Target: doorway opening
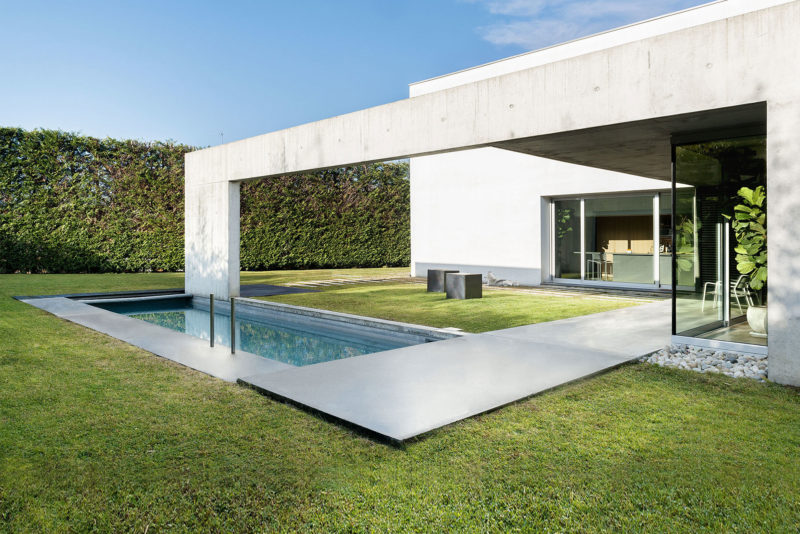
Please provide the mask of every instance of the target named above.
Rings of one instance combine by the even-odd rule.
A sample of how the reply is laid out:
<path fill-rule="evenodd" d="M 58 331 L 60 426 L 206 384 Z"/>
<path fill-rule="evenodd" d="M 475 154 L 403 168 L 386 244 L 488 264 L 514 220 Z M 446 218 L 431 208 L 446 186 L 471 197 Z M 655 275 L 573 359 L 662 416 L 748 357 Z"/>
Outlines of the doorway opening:
<path fill-rule="evenodd" d="M 673 144 L 673 184 L 672 231 L 675 241 L 672 259 L 672 271 L 679 282 L 673 286 L 673 335 L 725 342 L 767 346 L 766 319 L 766 135 L 759 134 Z M 758 326 L 758 317 L 764 316 L 763 329 Z"/>

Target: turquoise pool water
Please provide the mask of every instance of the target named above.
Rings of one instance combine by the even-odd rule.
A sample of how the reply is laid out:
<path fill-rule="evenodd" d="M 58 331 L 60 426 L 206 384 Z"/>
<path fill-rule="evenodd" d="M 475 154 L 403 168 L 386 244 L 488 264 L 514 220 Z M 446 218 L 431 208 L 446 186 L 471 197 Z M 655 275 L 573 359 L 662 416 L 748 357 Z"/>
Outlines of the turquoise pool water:
<path fill-rule="evenodd" d="M 242 307 L 237 307 L 235 331 L 236 350 L 241 350 L 282 362 L 297 366 L 307 365 L 394 349 L 415 344 L 404 340 L 378 335 L 369 335 L 362 332 L 349 332 L 340 325 L 325 326 L 324 321 L 314 321 L 293 317 L 283 321 L 274 317 L 254 317 L 254 311 L 239 311 Z M 190 299 L 182 300 L 172 299 L 139 302 L 91 303 L 96 306 L 203 339 L 210 340 L 210 312 L 193 306 Z M 230 346 L 230 315 L 225 313 L 214 313 L 215 345 Z"/>

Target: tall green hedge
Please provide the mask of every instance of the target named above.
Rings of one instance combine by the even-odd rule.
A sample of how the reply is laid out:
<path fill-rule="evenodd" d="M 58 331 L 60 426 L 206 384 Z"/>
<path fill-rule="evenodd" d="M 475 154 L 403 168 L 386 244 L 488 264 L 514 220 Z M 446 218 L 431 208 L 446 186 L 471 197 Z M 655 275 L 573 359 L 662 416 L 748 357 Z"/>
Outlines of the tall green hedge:
<path fill-rule="evenodd" d="M 0 128 L 0 272 L 124 272 L 154 270 L 176 271 L 184 268 L 183 216 L 183 155 L 194 147 L 171 143 L 104 140 L 51 130 L 26 131 L 15 128 Z M 242 189 L 241 257 L 243 269 L 401 265 L 409 263 L 409 189 L 407 164 L 384 164 L 332 170 L 245 183 Z"/>
<path fill-rule="evenodd" d="M 241 192 L 241 268 L 246 270 L 329 267 L 408 265 L 410 258 L 409 197 L 408 165 L 396 163 L 345 168 L 244 183 Z"/>
<path fill-rule="evenodd" d="M 89 272 L 159 270 L 179 270 L 183 265 L 183 157 L 190 147 L 168 143 L 145 143 L 134 141 L 103 140 L 50 130 L 27 131 L 2 127 L 0 131 L 0 270 L 7 272 L 21 271 L 40 272 Z"/>

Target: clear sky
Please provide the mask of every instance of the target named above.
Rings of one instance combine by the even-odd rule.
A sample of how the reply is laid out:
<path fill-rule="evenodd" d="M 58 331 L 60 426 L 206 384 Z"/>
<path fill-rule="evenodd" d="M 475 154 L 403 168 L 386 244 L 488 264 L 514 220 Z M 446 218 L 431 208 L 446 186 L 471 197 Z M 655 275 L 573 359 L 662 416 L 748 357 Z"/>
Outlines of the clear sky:
<path fill-rule="evenodd" d="M 219 145 L 222 131 L 226 142 L 405 98 L 410 83 L 699 4 L 704 0 L 400 0 L 126 1 L 0 0 L 0 126 L 55 128 L 100 137 L 172 140 L 198 146 Z"/>

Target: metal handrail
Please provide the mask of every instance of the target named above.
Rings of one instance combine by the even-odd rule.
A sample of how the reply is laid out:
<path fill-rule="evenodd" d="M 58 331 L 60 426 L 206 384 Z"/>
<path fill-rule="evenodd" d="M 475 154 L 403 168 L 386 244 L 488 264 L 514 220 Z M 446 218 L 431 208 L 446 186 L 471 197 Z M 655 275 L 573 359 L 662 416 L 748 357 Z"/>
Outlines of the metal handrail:
<path fill-rule="evenodd" d="M 209 328 L 210 334 L 210 347 L 214 347 L 215 339 L 215 329 L 214 298 L 214 294 L 210 294 L 210 330 Z"/>
<path fill-rule="evenodd" d="M 231 328 L 230 332 L 231 336 L 231 354 L 235 354 L 235 347 L 236 343 L 235 332 L 235 298 L 231 296 L 230 301 L 230 308 Z"/>

